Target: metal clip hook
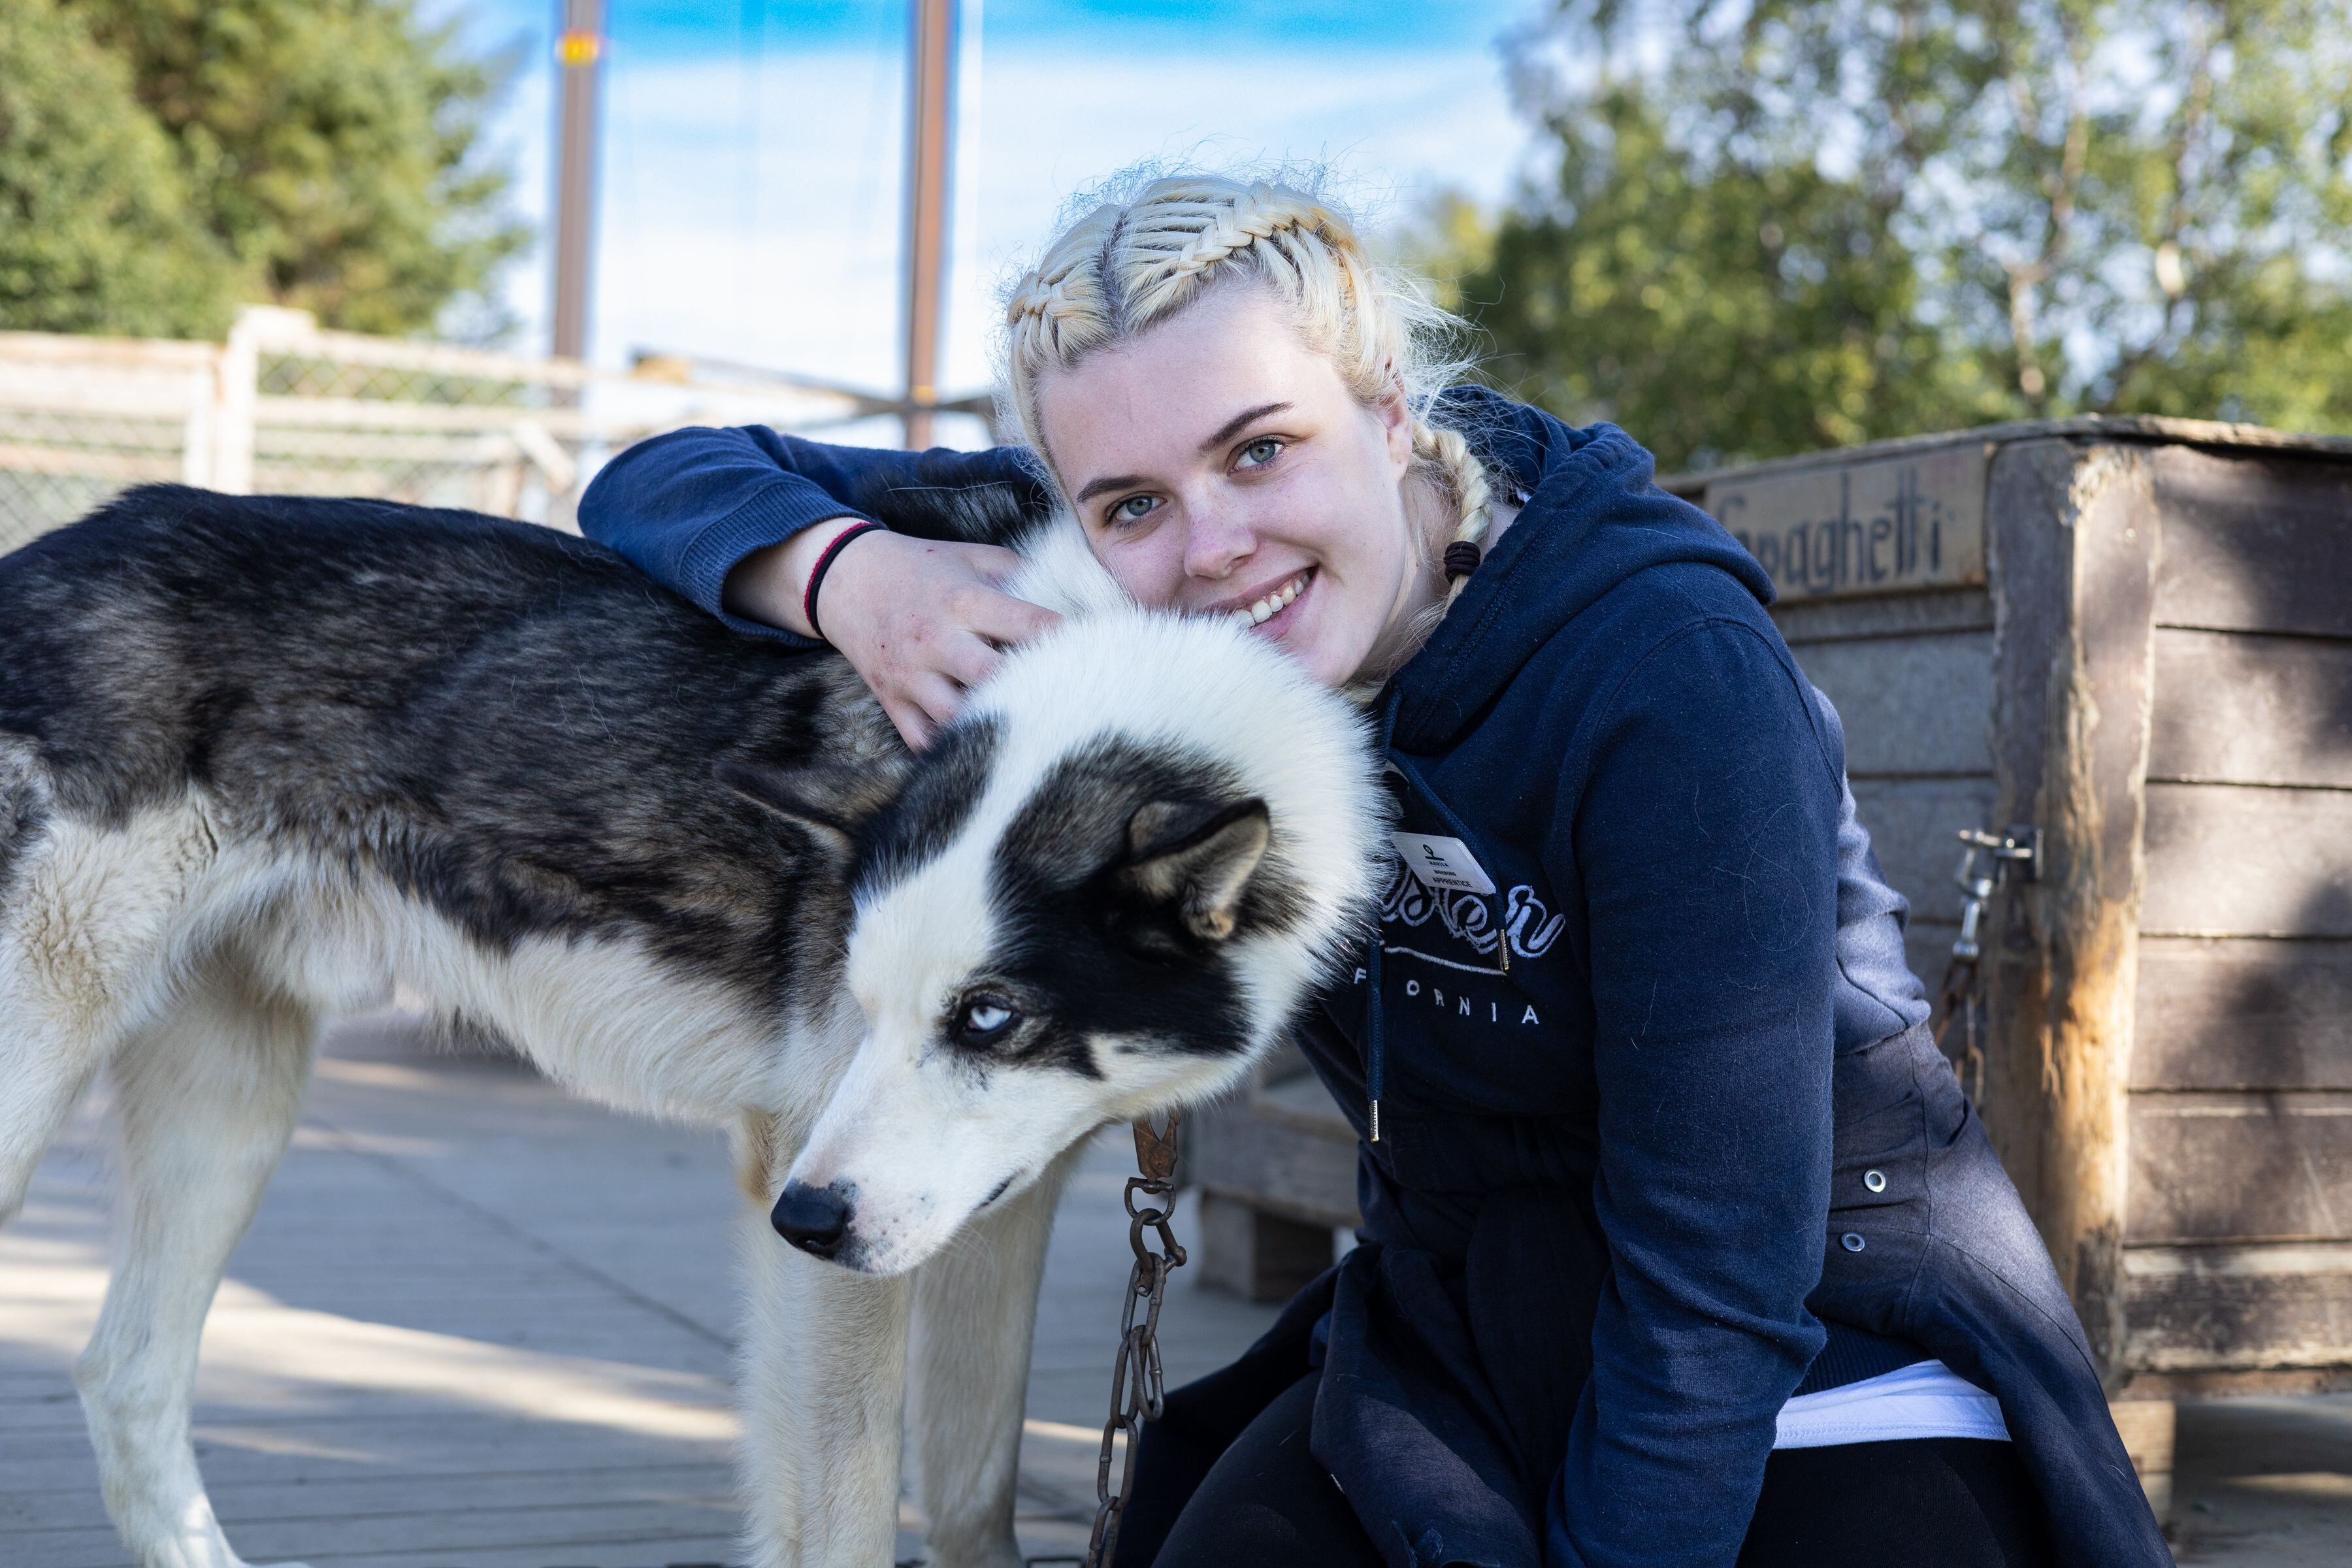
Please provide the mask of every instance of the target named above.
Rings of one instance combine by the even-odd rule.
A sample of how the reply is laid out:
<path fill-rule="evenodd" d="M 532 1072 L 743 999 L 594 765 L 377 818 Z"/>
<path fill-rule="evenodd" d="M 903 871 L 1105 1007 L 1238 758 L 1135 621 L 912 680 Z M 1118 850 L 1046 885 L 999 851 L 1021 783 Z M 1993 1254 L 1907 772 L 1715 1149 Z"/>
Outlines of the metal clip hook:
<path fill-rule="evenodd" d="M 1971 962 L 1980 958 L 1979 929 L 1988 900 L 2014 869 L 2022 881 L 2038 880 L 2042 850 L 2042 829 L 2032 825 L 2012 825 L 2004 835 L 1969 829 L 1958 832 L 1965 849 L 1954 879 L 1964 896 L 1960 932 L 1952 948 L 1955 958 Z M 1979 854 L 1990 859 L 1989 868 L 1979 872 L 1977 863 Z"/>

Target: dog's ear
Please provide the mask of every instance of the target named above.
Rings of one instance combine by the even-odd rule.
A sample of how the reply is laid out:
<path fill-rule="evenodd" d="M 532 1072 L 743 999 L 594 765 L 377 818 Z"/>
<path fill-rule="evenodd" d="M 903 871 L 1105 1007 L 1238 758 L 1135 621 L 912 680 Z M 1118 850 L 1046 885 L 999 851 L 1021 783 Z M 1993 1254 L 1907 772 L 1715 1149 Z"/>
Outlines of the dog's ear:
<path fill-rule="evenodd" d="M 1265 854 L 1270 837 L 1268 812 L 1264 800 L 1253 797 L 1239 801 L 1159 800 L 1139 806 L 1128 823 L 1128 858 L 1117 868 L 1117 880 L 1131 896 L 1168 910 L 1194 938 L 1220 943 L 1234 933 L 1236 910 L 1245 886 Z"/>
<path fill-rule="evenodd" d="M 860 826 L 892 803 L 903 780 L 903 765 L 887 764 L 861 768 L 827 764 L 791 769 L 723 759 L 713 769 L 718 783 L 808 830 L 829 849 L 845 857 L 851 853 Z"/>

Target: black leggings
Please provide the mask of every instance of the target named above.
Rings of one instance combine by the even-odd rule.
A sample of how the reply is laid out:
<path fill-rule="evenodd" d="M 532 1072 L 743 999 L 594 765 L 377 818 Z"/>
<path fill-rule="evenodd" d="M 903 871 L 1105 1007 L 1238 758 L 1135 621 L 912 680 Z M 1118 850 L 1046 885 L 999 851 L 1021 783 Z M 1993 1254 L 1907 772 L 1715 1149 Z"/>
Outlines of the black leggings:
<path fill-rule="evenodd" d="M 1739 1568 L 2043 1568 L 2051 1561 L 2037 1500 L 2010 1444 L 1973 1439 L 1933 1438 L 1773 1451 L 1769 1458 L 1761 1496 L 1738 1563 Z M 1307 1563 L 1322 1568 L 1380 1568 L 1381 1559 L 1339 1488 L 1307 1451 L 1315 1383 L 1309 1377 L 1280 1394 L 1214 1462 L 1179 1515 L 1170 1521 L 1150 1507 L 1149 1467 L 1139 1464 L 1136 1502 L 1122 1528 L 1118 1568 L 1286 1568 Z"/>

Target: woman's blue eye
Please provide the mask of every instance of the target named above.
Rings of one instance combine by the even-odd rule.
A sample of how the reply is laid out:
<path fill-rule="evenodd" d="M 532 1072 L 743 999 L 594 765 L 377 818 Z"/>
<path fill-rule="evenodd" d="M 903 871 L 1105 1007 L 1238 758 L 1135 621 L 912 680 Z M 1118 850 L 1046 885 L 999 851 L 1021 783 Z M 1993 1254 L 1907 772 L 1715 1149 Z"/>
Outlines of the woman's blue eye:
<path fill-rule="evenodd" d="M 1137 521 L 1148 514 L 1157 504 L 1153 498 L 1139 495 L 1127 498 L 1115 505 L 1109 514 L 1110 521 L 1118 522 Z"/>
<path fill-rule="evenodd" d="M 1265 437 L 1252 442 L 1243 448 L 1243 467 L 1259 467 L 1270 462 L 1282 450 L 1285 444 L 1277 438 Z"/>

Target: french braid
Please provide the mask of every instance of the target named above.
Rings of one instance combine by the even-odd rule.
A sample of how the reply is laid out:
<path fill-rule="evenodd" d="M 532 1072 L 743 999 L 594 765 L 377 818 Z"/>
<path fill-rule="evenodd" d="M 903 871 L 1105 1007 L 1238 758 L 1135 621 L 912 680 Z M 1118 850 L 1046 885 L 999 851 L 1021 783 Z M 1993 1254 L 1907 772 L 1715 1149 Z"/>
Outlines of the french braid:
<path fill-rule="evenodd" d="M 1415 462 L 1424 465 L 1451 504 L 1457 521 L 1454 535 L 1441 553 L 1440 563 L 1448 580 L 1447 603 L 1459 595 L 1481 560 L 1484 537 L 1492 522 L 1492 493 L 1487 473 L 1459 430 L 1416 421 L 1412 431 Z"/>

